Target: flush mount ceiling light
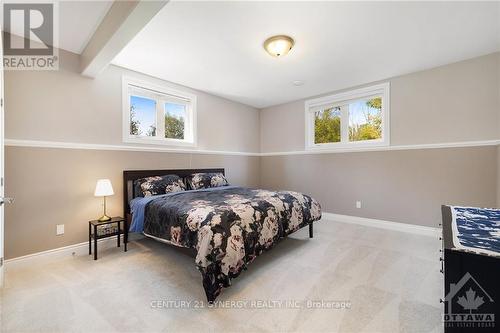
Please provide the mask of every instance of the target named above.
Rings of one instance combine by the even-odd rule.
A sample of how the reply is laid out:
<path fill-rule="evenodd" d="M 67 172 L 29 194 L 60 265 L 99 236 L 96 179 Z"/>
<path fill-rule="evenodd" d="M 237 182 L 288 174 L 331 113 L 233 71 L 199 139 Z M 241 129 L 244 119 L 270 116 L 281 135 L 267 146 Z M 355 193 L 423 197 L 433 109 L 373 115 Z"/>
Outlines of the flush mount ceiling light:
<path fill-rule="evenodd" d="M 291 37 L 284 35 L 276 35 L 278 36 L 273 36 L 267 39 L 264 43 L 264 49 L 271 55 L 275 57 L 280 57 L 285 55 L 291 50 L 294 45 L 294 41 Z"/>

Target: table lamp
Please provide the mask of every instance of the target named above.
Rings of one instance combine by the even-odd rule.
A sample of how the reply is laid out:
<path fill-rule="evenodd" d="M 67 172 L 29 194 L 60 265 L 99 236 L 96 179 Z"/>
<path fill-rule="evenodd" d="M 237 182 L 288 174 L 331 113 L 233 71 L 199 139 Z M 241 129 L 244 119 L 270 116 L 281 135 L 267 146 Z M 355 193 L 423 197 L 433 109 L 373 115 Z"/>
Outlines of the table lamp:
<path fill-rule="evenodd" d="M 98 196 L 96 197 L 102 196 L 104 201 L 103 210 L 103 216 L 98 220 L 101 221 L 107 221 L 111 220 L 111 216 L 110 218 L 106 213 L 106 196 L 109 196 L 114 194 L 113 188 L 111 183 L 109 179 L 99 179 L 97 182 L 95 190 L 94 196 Z"/>

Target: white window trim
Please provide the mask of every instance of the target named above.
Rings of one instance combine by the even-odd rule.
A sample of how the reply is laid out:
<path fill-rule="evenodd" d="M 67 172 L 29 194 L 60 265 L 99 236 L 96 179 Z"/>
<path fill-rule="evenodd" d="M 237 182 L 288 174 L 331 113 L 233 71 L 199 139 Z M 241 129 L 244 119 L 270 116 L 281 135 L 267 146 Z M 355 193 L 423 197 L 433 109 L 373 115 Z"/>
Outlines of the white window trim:
<path fill-rule="evenodd" d="M 390 146 L 390 82 L 379 84 L 348 91 L 336 94 L 305 101 L 305 146 L 306 150 L 339 150 L 372 147 Z M 314 112 L 320 107 L 325 107 L 325 105 L 337 106 L 351 100 L 356 100 L 376 95 L 382 97 L 382 139 L 348 142 L 326 143 L 314 144 Z M 349 135 L 345 128 L 341 132 L 344 136 Z M 343 122 L 343 127 L 348 127 L 348 122 Z M 341 111 L 346 113 L 346 110 Z"/>
<path fill-rule="evenodd" d="M 197 99 L 196 95 L 166 86 L 155 84 L 142 80 L 130 77 L 122 76 L 122 138 L 124 143 L 132 143 L 151 144 L 167 146 L 193 147 L 197 147 Z M 159 115 L 163 114 L 163 108 L 162 104 L 169 101 L 168 96 L 162 99 L 161 103 L 157 103 L 157 133 L 157 137 L 138 136 L 130 135 L 130 101 L 129 86 L 134 86 L 138 89 L 150 90 L 153 96 L 155 91 L 159 94 L 172 96 L 172 100 L 178 99 L 189 100 L 189 109 L 186 113 L 186 120 L 188 124 L 192 122 L 192 126 L 187 125 L 185 135 L 189 138 L 185 140 L 165 138 L 163 137 L 164 127 L 158 125 L 162 123 Z M 149 94 L 145 91 L 145 95 Z"/>

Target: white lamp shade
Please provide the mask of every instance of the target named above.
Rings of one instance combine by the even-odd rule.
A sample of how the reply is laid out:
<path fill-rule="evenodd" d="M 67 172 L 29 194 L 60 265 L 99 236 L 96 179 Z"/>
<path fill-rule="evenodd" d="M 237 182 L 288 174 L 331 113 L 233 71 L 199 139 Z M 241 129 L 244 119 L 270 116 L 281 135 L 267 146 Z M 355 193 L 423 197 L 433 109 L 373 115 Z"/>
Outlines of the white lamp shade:
<path fill-rule="evenodd" d="M 114 194 L 113 188 L 111 183 L 109 179 L 99 179 L 97 182 L 95 190 L 94 196 L 109 196 Z"/>

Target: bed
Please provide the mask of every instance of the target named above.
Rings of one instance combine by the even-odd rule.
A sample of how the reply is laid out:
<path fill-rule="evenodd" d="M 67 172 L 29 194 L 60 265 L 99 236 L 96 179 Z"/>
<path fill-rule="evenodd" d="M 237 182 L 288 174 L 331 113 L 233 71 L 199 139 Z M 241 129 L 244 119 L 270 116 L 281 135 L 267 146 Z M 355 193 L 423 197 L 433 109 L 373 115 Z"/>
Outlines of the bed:
<path fill-rule="evenodd" d="M 245 188 L 224 183 L 224 168 L 210 169 L 148 170 L 124 171 L 124 206 L 128 224 L 127 232 L 139 232 L 150 238 L 179 247 L 195 249 L 196 253 L 195 263 L 202 276 L 203 285 L 208 302 L 213 302 L 224 288 L 229 287 L 232 279 L 236 278 L 257 256 L 270 249 L 283 238 L 304 227 L 309 227 L 309 237 L 313 238 L 313 222 L 321 219 L 321 208 L 319 203 L 309 196 L 297 192 L 287 191 L 276 192 L 258 189 Z M 167 175 L 179 176 L 184 184 L 174 183 L 175 187 L 184 186 L 188 190 L 178 189 L 173 192 L 157 195 L 143 190 L 149 186 L 144 180 L 153 177 L 168 177 Z M 193 184 L 194 175 L 205 175 L 208 174 L 222 175 L 216 182 L 216 187 L 199 188 Z"/>

